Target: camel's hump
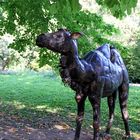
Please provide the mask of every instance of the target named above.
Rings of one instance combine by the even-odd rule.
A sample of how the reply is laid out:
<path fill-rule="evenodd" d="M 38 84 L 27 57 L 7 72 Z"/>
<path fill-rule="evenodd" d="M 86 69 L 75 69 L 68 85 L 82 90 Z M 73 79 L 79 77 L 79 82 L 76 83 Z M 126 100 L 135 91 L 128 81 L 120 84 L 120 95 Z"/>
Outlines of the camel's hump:
<path fill-rule="evenodd" d="M 123 65 L 123 61 L 118 51 L 113 47 L 109 44 L 105 44 L 99 47 L 95 50 L 88 53 L 83 59 L 87 61 L 88 62 L 95 62 L 96 64 L 96 59 L 98 59 L 98 57 L 102 57 L 103 59 L 107 59 L 111 61 L 112 63 L 116 63 L 115 62 L 119 65 Z"/>
<path fill-rule="evenodd" d="M 98 51 L 102 53 L 106 58 L 110 59 L 111 53 L 110 48 L 111 48 L 110 44 L 105 44 L 99 47 L 95 50 L 91 51 L 85 55 L 84 59 L 87 59 L 91 56 L 96 52 Z"/>

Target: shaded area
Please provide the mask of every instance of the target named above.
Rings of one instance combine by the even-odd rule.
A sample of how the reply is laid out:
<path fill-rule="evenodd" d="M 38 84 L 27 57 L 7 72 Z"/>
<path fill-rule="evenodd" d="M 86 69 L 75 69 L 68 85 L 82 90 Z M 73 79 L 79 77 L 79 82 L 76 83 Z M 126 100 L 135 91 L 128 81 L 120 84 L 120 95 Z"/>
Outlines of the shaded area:
<path fill-rule="evenodd" d="M 14 115 L 7 113 L 9 112 L 1 111 L 0 114 L 0 120 L 1 124 L 0 129 L 0 139 L 3 140 L 23 140 L 27 139 L 34 140 L 73 140 L 74 136 L 74 130 L 66 123 L 70 123 L 70 120 L 63 122 L 63 118 L 61 118 L 58 114 L 52 113 L 46 113 L 46 117 L 44 119 L 43 117 L 41 118 L 35 117 L 31 119 L 31 120 L 25 117 L 20 117 L 20 116 L 17 111 L 16 113 L 15 111 Z M 91 139 L 91 135 L 85 132 L 82 132 L 81 136 L 81 140 L 89 140 Z M 12 111 L 17 109 L 11 106 L 7 106 L 8 110 L 6 110 L 10 112 Z M 2 103 L 0 106 L 0 110 L 4 110 L 4 107 Z M 31 110 L 27 112 L 32 112 L 32 110 Z"/>
<path fill-rule="evenodd" d="M 40 140 L 72 140 L 74 136 L 75 121 L 76 113 L 76 104 L 74 99 L 74 95 L 70 89 L 62 85 L 60 79 L 55 77 L 51 75 L 24 75 L 0 75 L 0 92 L 0 139 L 15 140 L 23 139 Z M 139 89 L 138 87 L 130 87 L 129 102 L 130 126 L 130 128 L 133 136 L 135 140 L 140 138 L 140 120 L 139 101 L 138 97 Z M 85 118 L 83 124 L 81 140 L 90 140 L 92 137 L 92 109 L 89 103 L 90 102 L 86 102 L 85 114 Z M 118 140 L 122 139 L 124 131 L 123 123 L 121 117 L 119 105 L 117 101 L 113 126 L 111 130 L 112 140 Z M 102 99 L 101 112 L 101 132 L 104 132 L 108 117 L 108 111 L 106 99 Z"/>

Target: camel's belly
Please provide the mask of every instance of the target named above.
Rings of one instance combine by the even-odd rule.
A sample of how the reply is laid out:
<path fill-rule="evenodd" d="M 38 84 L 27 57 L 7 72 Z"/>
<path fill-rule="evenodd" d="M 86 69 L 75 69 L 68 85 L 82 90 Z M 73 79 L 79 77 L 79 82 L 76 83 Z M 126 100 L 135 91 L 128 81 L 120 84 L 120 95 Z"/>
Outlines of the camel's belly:
<path fill-rule="evenodd" d="M 108 75 L 105 77 L 104 78 L 104 84 L 103 93 L 102 97 L 106 97 L 111 95 L 114 91 L 118 89 L 118 88 L 122 82 L 122 75 L 118 74 L 113 74 L 115 75 Z"/>

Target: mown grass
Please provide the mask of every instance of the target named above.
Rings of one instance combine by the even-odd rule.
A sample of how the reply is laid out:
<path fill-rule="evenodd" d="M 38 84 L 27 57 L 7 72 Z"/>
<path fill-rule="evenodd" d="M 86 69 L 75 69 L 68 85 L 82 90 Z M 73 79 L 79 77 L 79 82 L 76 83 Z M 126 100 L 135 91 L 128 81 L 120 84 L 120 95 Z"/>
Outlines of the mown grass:
<path fill-rule="evenodd" d="M 39 73 L 34 74 L 22 73 L 24 74 L 4 75 L 0 75 L 0 106 L 1 110 L 0 112 L 4 112 L 5 114 L 16 115 L 23 118 L 34 121 L 38 118 L 44 118 L 57 116 L 64 122 L 70 126 L 74 128 L 75 124 L 76 108 L 76 104 L 74 98 L 74 92 L 69 88 L 64 86 L 60 79 L 52 74 L 37 74 Z M 133 139 L 137 139 L 140 138 L 140 87 L 131 87 L 130 88 L 128 105 L 130 120 L 130 127 Z M 116 105 L 114 122 L 111 131 L 111 133 L 113 140 L 118 140 L 122 139 L 122 136 L 124 132 L 124 126 L 122 121 L 121 116 L 119 105 L 117 99 Z M 92 132 L 92 109 L 87 99 L 85 111 L 85 119 L 83 123 L 83 129 Z M 104 131 L 108 118 L 108 110 L 107 105 L 106 98 L 103 98 L 101 106 L 101 131 Z"/>

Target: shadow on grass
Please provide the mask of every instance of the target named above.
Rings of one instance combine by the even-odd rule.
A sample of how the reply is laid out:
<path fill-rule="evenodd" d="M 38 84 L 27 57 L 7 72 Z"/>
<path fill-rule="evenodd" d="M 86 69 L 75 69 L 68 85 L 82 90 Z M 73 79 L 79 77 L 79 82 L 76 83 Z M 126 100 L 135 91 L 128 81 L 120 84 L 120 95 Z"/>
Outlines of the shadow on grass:
<path fill-rule="evenodd" d="M 73 129 L 75 126 L 76 108 L 76 104 L 74 100 L 74 95 L 70 89 L 63 86 L 60 80 L 56 78 L 50 79 L 49 77 L 37 75 L 19 75 L 21 76 L 13 75 L 8 76 L 0 77 L 0 84 L 4 86 L 0 88 L 1 95 L 0 100 L 1 101 L 0 106 L 0 119 L 1 123 L 0 132 L 0 136 L 4 137 L 3 135 L 7 134 L 9 138 L 11 136 L 10 140 L 14 139 L 14 140 L 22 138 L 28 139 L 31 137 L 30 139 L 43 140 L 47 139 L 51 140 L 51 134 L 58 132 L 59 135 L 56 135 L 54 139 L 58 139 L 60 140 L 64 137 L 67 140 L 72 140 L 74 134 Z M 115 116 L 113 126 L 111 130 L 112 140 L 121 140 L 124 132 L 124 127 L 120 112 L 119 104 L 117 103 L 115 112 Z M 138 118 L 137 114 L 136 104 L 131 106 L 130 115 L 130 128 L 134 137 L 136 138 L 140 137 L 140 121 Z M 91 134 L 93 133 L 91 128 L 92 122 L 92 110 L 89 103 L 87 102 L 85 112 L 85 119 L 83 123 L 83 129 L 85 133 L 85 139 L 83 134 L 82 136 L 84 140 L 88 138 L 88 140 L 92 137 Z M 102 131 L 103 131 L 108 119 L 108 111 L 106 99 L 102 99 L 101 117 L 101 121 Z"/>
<path fill-rule="evenodd" d="M 74 117 L 68 115 L 66 116 L 63 115 L 63 110 L 62 112 L 60 111 L 53 113 L 46 111 L 39 111 L 35 109 L 31 109 L 27 107 L 21 109 L 17 109 L 16 107 L 11 105 L 7 105 L 2 102 L 1 101 L 0 108 L 1 112 L 0 113 L 0 123 L 1 121 L 0 130 L 0 139 L 3 140 L 30 140 L 73 140 L 74 136 L 74 130 L 72 125 L 75 119 L 75 115 Z M 91 135 L 87 132 L 82 132 L 81 136 L 81 140 L 91 140 Z"/>
<path fill-rule="evenodd" d="M 20 108 L 20 109 L 11 104 L 6 104 L 3 102 L 1 102 L 0 107 L 1 112 L 0 113 L 0 118 L 1 126 L 0 128 L 1 132 L 5 132 L 4 133 L 0 133 L 0 137 L 1 136 L 5 137 L 5 133 L 7 133 L 6 136 L 12 140 L 12 138 L 15 140 L 19 138 L 23 138 L 27 139 L 37 137 L 39 137 L 35 140 L 42 140 L 46 138 L 50 140 L 51 140 L 51 136 L 53 138 L 54 132 L 59 133 L 62 135 L 57 135 L 57 139 L 58 138 L 63 140 L 61 137 L 67 138 L 65 137 L 67 136 L 71 137 L 68 139 L 72 140 L 72 137 L 74 137 L 74 130 L 76 113 L 74 111 L 73 113 L 73 108 L 65 106 L 59 106 L 59 110 L 53 110 L 55 111 L 49 110 L 49 111 L 45 108 L 41 110 L 36 109 L 38 108 L 33 108 L 29 106 L 24 106 L 24 108 Z M 124 128 L 122 120 L 119 113 L 117 111 L 116 113 L 111 131 L 112 139 L 115 140 L 121 140 L 124 133 Z M 91 139 L 92 129 L 91 127 L 92 123 L 92 116 L 87 107 L 85 117 L 84 128 L 81 130 L 84 130 L 84 132 L 83 136 L 86 140 L 86 136 Z M 134 120 L 136 121 L 130 119 L 130 124 L 131 132 L 133 133 L 133 137 L 137 134 L 139 134 L 139 124 L 138 120 Z M 102 122 L 102 130 L 101 128 L 102 134 L 105 129 L 104 126 L 106 125 L 107 121 L 107 113 L 103 111 L 101 113 L 105 113 L 106 117 L 102 116 L 105 118 L 101 120 Z M 53 105 L 48 108 L 56 108 L 58 107 Z M 56 140 L 54 139 L 56 138 L 52 139 L 53 140 Z"/>

